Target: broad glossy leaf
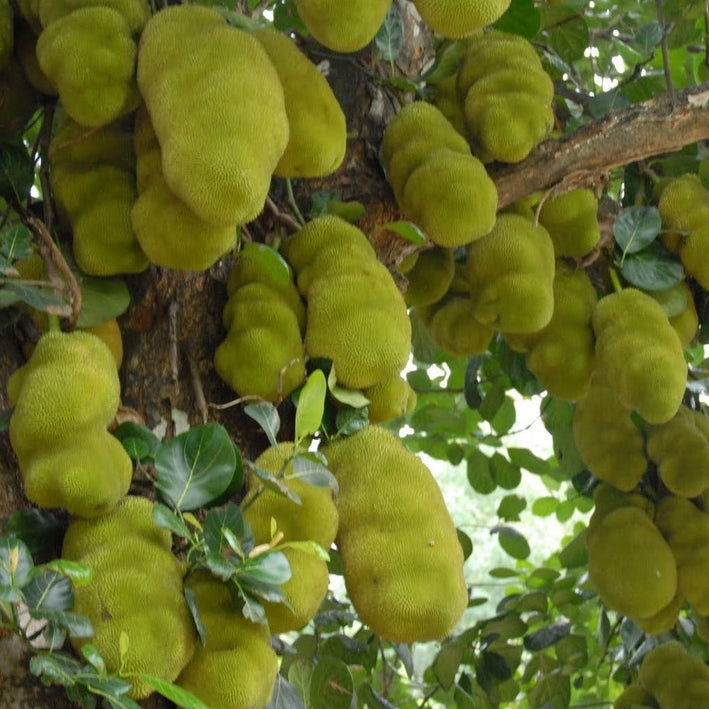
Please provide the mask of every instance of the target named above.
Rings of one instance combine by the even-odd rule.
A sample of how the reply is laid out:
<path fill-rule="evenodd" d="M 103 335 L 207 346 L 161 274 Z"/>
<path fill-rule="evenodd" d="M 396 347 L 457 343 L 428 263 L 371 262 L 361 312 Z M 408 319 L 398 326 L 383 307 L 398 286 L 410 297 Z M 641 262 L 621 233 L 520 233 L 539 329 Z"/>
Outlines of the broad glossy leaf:
<path fill-rule="evenodd" d="M 279 253 L 265 244 L 257 242 L 246 242 L 240 253 L 243 258 L 247 258 L 254 262 L 268 274 L 268 276 L 281 285 L 285 285 L 291 280 L 291 273 L 289 265 Z"/>
<path fill-rule="evenodd" d="M 191 693 L 184 689 L 161 678 L 145 673 L 139 673 L 138 678 L 150 685 L 161 695 L 184 709 L 210 709 L 207 705 Z"/>
<path fill-rule="evenodd" d="M 327 385 L 326 379 L 322 370 L 316 369 L 309 376 L 299 393 L 295 419 L 295 440 L 298 442 L 318 431 L 322 422 Z"/>
<path fill-rule="evenodd" d="M 118 277 L 104 278 L 82 275 L 80 281 L 82 300 L 81 310 L 77 324 L 80 327 L 88 327 L 98 325 L 118 316 L 126 310 L 130 303 L 130 294 L 124 281 Z"/>
<path fill-rule="evenodd" d="M 656 207 L 634 206 L 625 209 L 615 218 L 613 225 L 613 236 L 624 255 L 636 253 L 644 249 L 657 238 L 662 228 L 662 223 L 659 211 Z"/>
<path fill-rule="evenodd" d="M 273 404 L 267 403 L 256 403 L 254 404 L 249 404 L 244 407 L 244 412 L 258 423 L 265 433 L 271 445 L 276 447 L 277 443 L 277 435 L 280 428 L 280 418 L 277 409 Z"/>
<path fill-rule="evenodd" d="M 312 709 L 350 709 L 354 694 L 354 682 L 348 666 L 343 662 L 335 658 L 325 656 L 320 658 L 319 662 L 314 668 L 310 683 L 310 701 Z"/>
<path fill-rule="evenodd" d="M 27 582 L 34 567 L 34 563 L 30 552 L 26 545 L 19 539 L 15 537 L 4 537 L 0 539 L 0 585 L 9 586 L 21 587 Z"/>

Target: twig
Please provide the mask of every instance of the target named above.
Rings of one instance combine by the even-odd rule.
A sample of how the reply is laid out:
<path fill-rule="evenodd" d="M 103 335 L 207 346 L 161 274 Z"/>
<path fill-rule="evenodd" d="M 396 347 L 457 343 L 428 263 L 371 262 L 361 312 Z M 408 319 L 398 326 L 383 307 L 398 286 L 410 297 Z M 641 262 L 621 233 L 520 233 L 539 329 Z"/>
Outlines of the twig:
<path fill-rule="evenodd" d="M 293 217 L 281 211 L 271 197 L 267 196 L 266 201 L 266 205 L 273 214 L 277 221 L 289 228 L 292 232 L 296 232 L 300 230 L 301 226 Z"/>
<path fill-rule="evenodd" d="M 306 221 L 301 212 L 295 199 L 293 190 L 292 181 L 289 177 L 286 180 L 286 186 L 289 204 L 290 204 L 292 208 L 299 223 L 299 228 L 304 225 Z"/>
<path fill-rule="evenodd" d="M 196 360 L 192 353 L 188 351 L 187 356 L 194 393 L 197 406 L 201 416 L 202 423 L 207 423 L 208 419 L 208 408 L 202 384 L 199 368 Z"/>
<path fill-rule="evenodd" d="M 672 79 L 669 58 L 668 37 L 669 33 L 668 28 L 665 23 L 663 7 L 663 0 L 656 0 L 657 17 L 662 29 L 661 50 L 662 50 L 663 66 L 667 87 L 668 94 L 673 108 L 676 104 L 674 84 Z"/>
<path fill-rule="evenodd" d="M 50 104 L 44 109 L 43 116 L 43 122 L 38 135 L 38 149 L 40 157 L 40 165 L 39 176 L 42 189 L 44 222 L 49 233 L 53 232 L 54 216 L 53 203 L 51 197 L 51 189 L 49 177 L 49 147 L 51 140 L 55 104 Z"/>
<path fill-rule="evenodd" d="M 177 387 L 179 381 L 178 358 L 177 315 L 179 305 L 175 299 L 170 302 L 168 313 L 169 319 L 169 358 L 171 374 L 173 384 Z"/>
<path fill-rule="evenodd" d="M 224 410 L 236 406 L 245 401 L 256 401 L 264 403 L 271 403 L 257 395 L 246 395 L 222 404 L 218 404 L 211 402 L 207 403 L 209 407 L 218 410 Z"/>

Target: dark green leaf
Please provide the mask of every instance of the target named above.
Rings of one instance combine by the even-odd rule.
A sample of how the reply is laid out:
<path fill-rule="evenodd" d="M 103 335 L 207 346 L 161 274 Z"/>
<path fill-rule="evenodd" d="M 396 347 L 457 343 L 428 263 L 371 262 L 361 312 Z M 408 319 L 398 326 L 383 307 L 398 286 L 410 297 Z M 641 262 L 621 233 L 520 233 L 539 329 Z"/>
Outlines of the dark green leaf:
<path fill-rule="evenodd" d="M 571 631 L 571 622 L 559 621 L 551 625 L 542 628 L 526 635 L 523 642 L 526 649 L 532 651 L 537 651 L 542 650 L 553 645 L 561 639 L 569 635 Z"/>
<path fill-rule="evenodd" d="M 252 534 L 245 521 L 238 506 L 233 503 L 220 508 L 210 509 L 205 516 L 203 527 L 204 539 L 209 548 L 216 552 L 220 552 L 230 544 L 225 536 L 225 531 L 230 532 L 232 537 L 236 537 L 241 542 L 244 554 L 248 554 L 254 544 Z"/>
<path fill-rule="evenodd" d="M 464 379 L 464 395 L 466 403 L 471 409 L 478 409 L 482 402 L 482 397 L 479 388 L 479 384 L 478 373 L 483 360 L 482 356 L 473 356 L 468 361 L 465 372 Z"/>
<path fill-rule="evenodd" d="M 529 545 L 525 537 L 518 531 L 510 527 L 499 525 L 491 529 L 491 534 L 497 533 L 499 543 L 505 552 L 515 559 L 526 559 L 531 552 Z"/>
<path fill-rule="evenodd" d="M 36 508 L 27 508 L 11 514 L 5 526 L 5 534 L 16 537 L 25 543 L 30 552 L 34 553 L 55 547 L 63 536 L 64 524 L 55 512 Z"/>
<path fill-rule="evenodd" d="M 145 426 L 132 422 L 128 421 L 121 424 L 113 431 L 113 435 L 120 441 L 132 459 L 142 460 L 153 458 L 155 454 L 160 447 L 161 443 L 157 436 L 149 429 Z"/>
<path fill-rule="evenodd" d="M 38 570 L 38 573 L 33 574 L 31 578 L 23 587 L 23 594 L 29 610 L 38 609 L 63 611 L 72 608 L 74 600 L 73 589 L 71 580 L 57 572 Z"/>
<path fill-rule="evenodd" d="M 54 653 L 50 654 L 38 654 L 31 657 L 29 665 L 30 670 L 34 675 L 49 681 L 64 685 L 71 683 L 75 675 L 80 672 L 82 668 L 80 662 L 62 653 Z"/>
<path fill-rule="evenodd" d="M 277 409 L 273 404 L 267 403 L 257 403 L 255 404 L 249 404 L 244 407 L 244 412 L 258 423 L 266 434 L 270 444 L 273 446 L 277 446 L 277 435 L 280 428 L 280 419 Z"/>
<path fill-rule="evenodd" d="M 393 2 L 388 11 L 382 25 L 375 36 L 374 41 L 384 60 L 391 62 L 396 60 L 401 50 L 403 42 L 403 22 L 397 5 Z"/>
<path fill-rule="evenodd" d="M 284 677 L 279 674 L 276 678 L 276 680 L 270 700 L 264 709 L 305 709 L 305 705 L 301 696 L 295 688 Z"/>
<path fill-rule="evenodd" d="M 491 387 L 486 393 L 479 408 L 479 412 L 483 419 L 491 422 L 505 400 L 506 396 L 506 388 L 503 383 L 502 385 Z"/>
<path fill-rule="evenodd" d="M 156 503 L 153 508 L 153 518 L 156 525 L 161 528 L 169 530 L 178 536 L 187 539 L 191 539 L 192 535 L 188 527 L 179 515 L 167 506 L 160 503 Z"/>
<path fill-rule="evenodd" d="M 496 578 L 510 578 L 515 577 L 520 575 L 520 571 L 504 567 L 497 567 L 491 569 L 488 573 L 491 577 Z"/>
<path fill-rule="evenodd" d="M 558 641 L 555 646 L 555 652 L 558 659 L 565 665 L 577 669 L 583 669 L 588 663 L 588 642 L 585 635 L 577 634 L 569 634 Z"/>
<path fill-rule="evenodd" d="M 2 233 L 0 244 L 0 255 L 8 262 L 25 259 L 29 258 L 33 252 L 33 244 L 30 230 L 24 224 L 19 224 L 11 227 Z"/>
<path fill-rule="evenodd" d="M 407 221 L 395 221 L 384 224 L 379 228 L 396 233 L 404 239 L 416 245 L 425 245 L 427 241 L 426 235 L 418 226 L 411 222 Z"/>
<path fill-rule="evenodd" d="M 470 557 L 473 551 L 473 543 L 469 536 L 464 532 L 458 528 L 456 529 L 458 540 L 463 550 L 464 560 Z"/>
<path fill-rule="evenodd" d="M 101 324 L 123 313 L 128 307 L 130 303 L 130 294 L 124 281 L 120 277 L 104 278 L 82 275 L 80 282 L 82 297 L 81 309 L 77 323 L 78 327 L 89 327 Z"/>
<path fill-rule="evenodd" d="M 444 690 L 448 690 L 452 686 L 461 663 L 463 659 L 463 647 L 457 643 L 453 642 L 444 645 L 439 651 L 432 664 L 431 668 L 439 684 Z"/>
<path fill-rule="evenodd" d="M 0 290 L 0 294 L 5 293 L 4 300 L 0 306 L 8 305 L 14 302 L 22 301 L 34 309 L 64 317 L 71 314 L 71 306 L 67 304 L 64 300 L 55 294 L 54 290 L 48 287 L 28 286 L 10 281 L 5 284 L 4 289 Z"/>
<path fill-rule="evenodd" d="M 684 313 L 688 306 L 689 297 L 686 289 L 681 285 L 669 289 L 647 293 L 652 297 L 661 305 L 668 318 L 672 318 Z"/>
<path fill-rule="evenodd" d="M 650 291 L 664 290 L 673 287 L 683 280 L 685 274 L 681 263 L 658 241 L 654 241 L 644 250 L 636 254 L 626 257 L 622 263 L 621 270 L 623 277 L 632 285 L 643 290 Z"/>
<path fill-rule="evenodd" d="M 249 241 L 245 243 L 241 251 L 241 256 L 247 258 L 255 263 L 267 273 L 270 279 L 279 284 L 284 285 L 288 284 L 291 279 L 291 273 L 289 265 L 279 253 L 272 248 L 262 243 Z"/>
<path fill-rule="evenodd" d="M 540 476 L 546 475 L 549 471 L 549 462 L 539 457 L 530 450 L 526 448 L 522 448 L 508 447 L 507 451 L 511 462 L 520 467 L 530 472 Z"/>
<path fill-rule="evenodd" d="M 34 563 L 29 550 L 22 540 L 12 537 L 6 538 L 4 537 L 0 539 L 0 585 L 7 586 L 22 587 L 27 581 L 34 567 Z"/>
<path fill-rule="evenodd" d="M 492 471 L 490 459 L 478 449 L 474 449 L 468 454 L 466 462 L 467 466 L 467 477 L 470 484 L 473 489 L 481 494 L 488 494 L 495 490 L 497 486 Z"/>
<path fill-rule="evenodd" d="M 500 518 L 506 521 L 519 521 L 519 514 L 525 509 L 527 505 L 526 499 L 518 495 L 506 495 L 500 502 L 497 509 L 497 513 Z"/>
<path fill-rule="evenodd" d="M 0 144 L 0 197 L 4 198 L 8 203 L 24 203 L 29 195 L 32 186 L 34 182 L 34 166 L 30 155 L 22 140 L 18 138 L 17 142 Z"/>
<path fill-rule="evenodd" d="M 342 196 L 339 191 L 325 190 L 315 190 L 310 194 L 311 204 L 310 216 L 313 217 L 329 213 L 328 205 L 331 200 L 341 200 Z"/>
<path fill-rule="evenodd" d="M 354 693 L 354 682 L 349 669 L 345 663 L 338 659 L 326 656 L 321 658 L 313 671 L 310 683 L 310 701 L 312 709 L 350 709 Z"/>
<path fill-rule="evenodd" d="M 533 0 L 512 0 L 508 9 L 497 22 L 494 23 L 494 27 L 498 30 L 520 35 L 530 39 L 534 38 L 539 32 L 541 25 L 541 16 L 538 10 L 535 8 Z"/>
<path fill-rule="evenodd" d="M 183 589 L 183 593 L 195 626 L 201 645 L 204 646 L 206 641 L 206 629 L 201 619 L 195 593 L 191 588 L 185 585 Z"/>
<path fill-rule="evenodd" d="M 336 494 L 338 490 L 338 483 L 333 473 L 320 462 L 312 458 L 310 454 L 298 454 L 293 461 L 293 474 L 305 482 L 318 487 L 326 487 L 332 489 Z"/>
<path fill-rule="evenodd" d="M 655 20 L 639 27 L 635 32 L 633 38 L 633 44 L 640 54 L 646 56 L 652 53 L 655 47 L 659 45 L 662 39 L 663 32 L 662 27 L 658 21 Z"/>
<path fill-rule="evenodd" d="M 268 471 L 262 469 L 250 462 L 248 464 L 250 469 L 259 480 L 264 483 L 265 487 L 279 495 L 285 496 L 297 504 L 302 504 L 299 496 L 295 493 L 280 479 Z"/>
<path fill-rule="evenodd" d="M 623 210 L 613 222 L 613 235 L 624 256 L 628 254 L 633 254 L 643 250 L 656 239 L 662 228 L 662 223 L 659 211 L 656 207 L 632 206 Z"/>
<path fill-rule="evenodd" d="M 94 637 L 94 629 L 89 619 L 82 615 L 67 611 L 51 610 L 40 608 L 38 609 L 30 609 L 30 614 L 32 618 L 40 620 L 46 620 L 65 631 L 72 637 L 79 638 Z"/>
<path fill-rule="evenodd" d="M 629 101 L 624 92 L 617 87 L 608 91 L 602 92 L 590 97 L 588 101 L 589 112 L 593 118 L 600 118 L 629 105 Z"/>
<path fill-rule="evenodd" d="M 467 48 L 464 40 L 457 40 L 452 42 L 442 51 L 438 53 L 430 69 L 429 68 L 420 78 L 428 84 L 437 84 L 456 73 L 463 59 Z"/>
<path fill-rule="evenodd" d="M 327 391 L 327 384 L 323 370 L 315 369 L 310 375 L 300 391 L 295 418 L 295 441 L 299 442 L 306 437 L 311 435 L 319 430 L 323 417 L 325 398 Z"/>
<path fill-rule="evenodd" d="M 186 709 L 211 709 L 191 693 L 180 687 L 153 675 L 142 673 L 138 673 L 138 678 L 150 685 L 161 695 L 174 703 L 179 707 Z"/>
<path fill-rule="evenodd" d="M 263 605 L 254 597 L 247 593 L 241 593 L 241 597 L 244 602 L 242 609 L 242 615 L 248 619 L 255 623 L 263 624 L 267 621 Z"/>
<path fill-rule="evenodd" d="M 345 405 L 338 410 L 336 416 L 336 426 L 337 432 L 343 436 L 347 436 L 352 435 L 366 427 L 369 423 L 368 406 L 357 408 Z"/>
<path fill-rule="evenodd" d="M 521 472 L 519 468 L 508 461 L 504 456 L 499 453 L 495 453 L 491 459 L 491 466 L 495 480 L 498 486 L 508 490 L 516 488 L 521 483 Z"/>
<path fill-rule="evenodd" d="M 141 705 L 129 697 L 124 695 L 106 695 L 105 700 L 106 704 L 112 709 L 141 709 Z M 105 688 L 101 687 L 96 688 L 101 690 L 105 692 Z"/>
<path fill-rule="evenodd" d="M 529 692 L 527 697 L 530 705 L 530 709 L 568 709 L 571 697 L 571 691 L 569 678 L 560 672 L 554 671 L 538 679 L 536 683 Z"/>
<path fill-rule="evenodd" d="M 589 44 L 589 29 L 582 15 L 576 14 L 574 10 L 566 8 L 562 5 L 547 5 L 544 8 L 543 16 L 544 32 L 548 39 L 549 46 L 566 62 L 572 62 L 583 57 L 585 51 Z"/>
<path fill-rule="evenodd" d="M 396 705 L 393 704 L 387 700 L 384 696 L 379 693 L 368 683 L 364 682 L 357 687 L 357 694 L 358 698 L 364 701 L 369 709 L 397 709 Z"/>

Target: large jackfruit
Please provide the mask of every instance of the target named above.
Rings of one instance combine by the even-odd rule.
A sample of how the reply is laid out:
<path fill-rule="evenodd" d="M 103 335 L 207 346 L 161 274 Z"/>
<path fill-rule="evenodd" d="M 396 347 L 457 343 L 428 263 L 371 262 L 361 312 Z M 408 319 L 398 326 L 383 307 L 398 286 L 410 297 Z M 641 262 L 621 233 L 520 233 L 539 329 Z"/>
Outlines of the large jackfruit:
<path fill-rule="evenodd" d="M 508 335 L 506 339 L 511 348 L 526 353 L 526 364 L 552 396 L 570 400 L 581 399 L 588 390 L 592 371 L 595 363 L 594 338 L 591 322 L 591 317 L 597 301 L 596 291 L 584 270 L 575 270 L 561 261 L 557 261 L 553 285 L 554 301 L 553 315 L 548 325 L 538 332 L 525 335 Z"/>
<path fill-rule="evenodd" d="M 78 331 L 73 333 L 49 332 L 40 338 L 29 361 L 12 375 L 8 382 L 8 396 L 15 409 L 9 422 L 10 441 L 18 459 L 28 499 L 40 507 L 52 508 L 61 507 L 76 515 L 91 517 L 108 513 L 127 492 L 132 478 L 132 463 L 122 446 L 106 429 L 119 405 L 120 387 L 114 358 L 108 347 L 96 336 Z"/>
<path fill-rule="evenodd" d="M 205 644 L 197 647 L 192 657 L 175 682 L 179 686 L 195 695 L 211 709 L 263 709 L 268 703 L 272 692 L 278 669 L 277 656 L 271 647 L 268 625 L 252 623 L 235 606 L 229 587 L 212 577 L 202 573 L 191 576 L 185 584 L 194 594 L 199 616 L 205 630 Z"/>
<path fill-rule="evenodd" d="M 150 16 L 150 8 L 148 0 L 38 0 L 37 9 L 40 22 L 44 27 L 78 9 L 89 7 L 107 7 L 119 13 L 126 21 L 132 34 L 136 34 L 140 32 Z"/>
<path fill-rule="evenodd" d="M 478 30 L 493 23 L 502 16 L 510 4 L 510 0 L 446 0 L 414 0 L 415 5 L 426 25 L 436 33 L 451 38 L 459 38 L 469 35 Z"/>
<path fill-rule="evenodd" d="M 668 232 L 661 237 L 667 246 L 678 254 L 686 272 L 695 279 L 705 290 L 709 289 L 709 191 L 703 185 L 699 177 L 694 174 L 687 174 L 680 177 L 671 179 L 663 188 L 657 205 L 662 218 L 663 229 Z"/>
<path fill-rule="evenodd" d="M 488 233 L 494 225 L 497 206 L 497 191 L 481 162 L 472 155 L 465 139 L 459 134 L 436 107 L 431 104 L 420 101 L 405 105 L 389 123 L 384 134 L 380 151 L 380 159 L 399 205 L 428 235 L 435 244 L 451 248 L 469 243 Z"/>
<path fill-rule="evenodd" d="M 261 44 L 247 32 L 229 26 L 224 18 L 213 9 L 194 5 L 180 5 L 169 7 L 153 15 L 146 25 L 141 36 L 137 70 L 137 80 L 161 148 L 163 174 L 168 186 L 202 220 L 214 225 L 243 224 L 255 218 L 261 211 L 270 186 L 271 176 L 287 145 L 289 131 L 283 89 L 277 73 Z M 195 66 L 209 69 L 195 71 Z"/>
<path fill-rule="evenodd" d="M 383 22 L 392 0 L 351 0 L 345 4 L 337 0 L 296 0 L 295 4 L 299 15 L 308 30 L 317 41 L 327 48 L 339 53 L 350 53 L 362 49 L 373 39 Z"/>
<path fill-rule="evenodd" d="M 554 244 L 556 257 L 581 257 L 593 250 L 600 240 L 600 229 L 597 216 L 598 201 L 593 191 L 586 189 L 575 189 L 561 195 L 545 200 L 539 213 L 539 221 L 548 231 Z"/>
<path fill-rule="evenodd" d="M 92 572 L 91 583 L 74 588 L 74 611 L 88 617 L 96 633 L 90 638 L 72 638 L 72 644 L 77 651 L 87 643 L 92 643 L 103 657 L 108 671 L 123 674 L 134 685 L 128 695 L 135 699 L 145 698 L 154 691 L 152 686 L 132 673 L 144 672 L 172 683 L 191 657 L 197 642 L 193 621 L 183 593 L 181 565 L 171 552 L 171 535 L 168 531 L 157 527 L 153 520 L 153 504 L 146 498 L 127 496 L 109 513 L 90 520 L 73 519 L 66 533 L 62 551 L 63 558 L 88 564 Z M 124 633 L 128 639 L 128 648 L 124 655 L 121 651 Z"/>
<path fill-rule="evenodd" d="M 483 324 L 506 333 L 526 333 L 539 331 L 551 321 L 554 305 L 553 285 L 555 270 L 555 262 L 552 242 L 546 230 L 521 216 L 513 214 L 500 214 L 491 232 L 468 246 L 465 274 L 469 283 L 475 317 Z"/>
<path fill-rule="evenodd" d="M 639 685 L 628 685 L 623 691 L 615 700 L 613 704 L 613 709 L 659 709 L 659 706 L 650 692 Z"/>
<path fill-rule="evenodd" d="M 73 236 L 72 248 L 77 263 L 85 273 L 102 276 L 144 271 L 149 261 L 143 252 L 132 227 L 131 212 L 136 198 L 135 175 L 135 156 L 130 126 L 119 122 L 90 130 L 66 117 L 51 141 L 49 155 L 51 168 L 50 177 L 58 208 L 71 225 Z"/>
<path fill-rule="evenodd" d="M 468 136 L 474 153 L 485 162 L 496 160 L 511 163 L 520 162 L 547 136 L 553 126 L 551 103 L 554 93 L 552 81 L 544 70 L 533 46 L 523 37 L 497 31 L 470 38 L 464 60 L 458 72 L 458 97 L 462 107 Z"/>
<path fill-rule="evenodd" d="M 657 424 L 666 422 L 676 414 L 685 391 L 687 368 L 681 343 L 662 308 L 653 298 L 633 287 L 600 298 L 593 314 L 592 322 L 596 338 L 596 351 L 597 365 L 626 408 L 637 411 L 647 422 Z"/>
<path fill-rule="evenodd" d="M 243 517 L 250 526 L 256 543 L 268 543 L 271 539 L 271 520 L 275 520 L 278 529 L 283 533 L 285 542 L 311 541 L 328 550 L 334 541 L 338 526 L 338 515 L 331 488 L 313 485 L 299 478 L 295 472 L 293 459 L 295 448 L 292 442 L 284 442 L 263 452 L 255 461 L 254 465 L 278 477 L 289 490 L 300 498 L 300 504 L 269 489 L 252 472 L 247 478 L 247 494 L 242 503 Z M 329 577 L 326 561 L 306 550 L 287 547 L 284 551 L 291 567 L 291 577 L 282 587 L 290 608 L 283 603 L 263 603 L 271 632 L 280 633 L 301 628 L 314 616 L 328 591 Z"/>
<path fill-rule="evenodd" d="M 448 290 L 453 278 L 455 271 L 454 255 L 452 250 L 439 247 L 435 247 L 419 253 L 414 266 L 406 272 L 407 288 L 404 295 L 407 305 L 414 307 L 418 307 L 430 305 L 440 300 Z"/>
<path fill-rule="evenodd" d="M 369 426 L 352 436 L 326 445 L 322 449 L 339 484 L 339 492 L 336 501 L 340 519 L 336 542 L 341 556 L 344 577 L 349 597 L 362 620 L 378 635 L 391 641 L 405 643 L 443 638 L 451 632 L 467 606 L 467 593 L 463 569 L 463 554 L 455 529 L 436 481 L 423 463 L 393 434 L 377 426 Z"/>
<path fill-rule="evenodd" d="M 339 167 L 344 157 L 346 148 L 346 118 L 326 79 L 286 35 L 271 29 L 257 29 L 253 34 L 267 53 L 279 76 L 283 89 L 289 128 L 289 139 L 285 150 L 274 170 L 275 175 L 285 177 L 319 177 L 331 174 Z"/>

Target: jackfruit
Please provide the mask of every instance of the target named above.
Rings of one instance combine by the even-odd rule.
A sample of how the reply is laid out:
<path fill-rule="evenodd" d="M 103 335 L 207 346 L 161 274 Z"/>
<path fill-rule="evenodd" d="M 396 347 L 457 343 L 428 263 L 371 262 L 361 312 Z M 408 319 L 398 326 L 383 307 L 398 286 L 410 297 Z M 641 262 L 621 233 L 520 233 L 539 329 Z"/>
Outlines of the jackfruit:
<path fill-rule="evenodd" d="M 512 214 L 500 214 L 492 231 L 481 239 L 475 241 L 468 246 L 465 274 L 470 285 L 471 300 L 476 319 L 483 324 L 506 333 L 526 333 L 539 331 L 549 323 L 553 314 L 554 302 L 553 286 L 555 270 L 555 262 L 552 242 L 545 229 L 518 215 Z"/>
<path fill-rule="evenodd" d="M 112 318 L 96 325 L 82 328 L 80 329 L 98 337 L 106 344 L 113 355 L 116 363 L 116 368 L 120 369 L 123 359 L 123 343 L 121 331 L 116 318 Z"/>
<path fill-rule="evenodd" d="M 131 224 L 131 210 L 136 199 L 135 176 L 135 155 L 132 145 L 132 135 L 128 127 L 121 122 L 113 123 L 90 131 L 66 116 L 52 139 L 49 152 L 51 184 L 60 214 L 70 223 L 73 234 L 73 253 L 79 267 L 86 273 L 100 276 L 139 272 L 147 269 L 148 261 L 139 244 Z"/>
<path fill-rule="evenodd" d="M 644 436 L 635 424 L 628 409 L 621 404 L 614 390 L 597 370 L 592 375 L 589 388 L 585 396 L 576 402 L 573 423 L 573 437 L 583 462 L 595 477 L 626 493 L 635 488 L 647 468 L 648 462 L 644 452 Z"/>
<path fill-rule="evenodd" d="M 417 399 L 416 393 L 405 379 L 397 374 L 373 386 L 363 390 L 363 395 L 370 400 L 368 407 L 369 422 L 373 424 L 391 420 L 401 417 L 414 410 Z"/>
<path fill-rule="evenodd" d="M 452 250 L 438 247 L 420 252 L 415 265 L 406 274 L 408 284 L 405 294 L 405 300 L 408 305 L 415 307 L 427 306 L 440 300 L 447 292 L 454 275 L 455 267 Z"/>
<path fill-rule="evenodd" d="M 351 0 L 346 5 L 336 0 L 296 0 L 295 3 L 299 16 L 312 36 L 325 47 L 338 53 L 350 53 L 362 49 L 373 39 L 383 22 L 392 0 Z"/>
<path fill-rule="evenodd" d="M 137 47 L 132 36 L 131 28 L 123 15 L 109 7 L 94 6 L 78 8 L 44 26 L 36 45 L 37 58 L 43 73 L 56 87 L 67 114 L 79 124 L 92 127 L 108 124 L 137 107 L 139 99 L 135 78 Z"/>
<path fill-rule="evenodd" d="M 42 70 L 37 59 L 36 46 L 38 37 L 27 22 L 20 20 L 15 25 L 14 51 L 16 60 L 19 64 L 27 80 L 34 89 L 43 94 L 53 96 L 57 96 L 57 89 Z"/>
<path fill-rule="evenodd" d="M 657 506 L 655 521 L 671 548 L 677 563 L 679 588 L 685 596 L 687 601 L 698 615 L 709 615 L 709 573 L 707 573 L 707 563 L 709 559 L 709 514 L 698 509 L 692 501 L 682 497 L 671 495 L 662 499 Z"/>
<path fill-rule="evenodd" d="M 433 101 L 436 106 L 452 125 L 461 136 L 466 136 L 465 120 L 461 105 L 458 100 L 457 89 L 457 72 L 441 81 L 436 85 L 436 94 Z"/>
<path fill-rule="evenodd" d="M 201 220 L 216 226 L 243 224 L 255 218 L 262 210 L 270 185 L 272 174 L 287 145 L 289 131 L 283 91 L 278 75 L 261 44 L 249 33 L 233 27 L 214 9 L 194 5 L 169 6 L 152 16 L 143 30 L 138 58 L 137 81 L 161 149 L 163 175 L 168 186 Z M 209 67 L 209 71 L 195 71 L 195 67 Z"/>
<path fill-rule="evenodd" d="M 104 660 L 108 671 L 121 674 L 133 685 L 128 695 L 134 699 L 147 698 L 154 690 L 152 686 L 133 674 L 141 672 L 151 674 L 169 682 L 173 681 L 187 663 L 195 649 L 197 639 L 192 618 L 183 593 L 181 565 L 172 554 L 170 532 L 157 527 L 153 520 L 153 503 L 143 497 L 125 496 L 111 512 L 89 520 L 74 519 L 68 527 L 63 544 L 62 558 L 87 564 L 92 572 L 91 583 L 74 587 L 74 611 L 89 618 L 94 628 L 94 636 L 89 638 L 70 638 L 74 649 L 78 651 L 88 643 L 96 647 Z M 121 653 L 123 633 L 128 637 L 127 652 Z"/>
<path fill-rule="evenodd" d="M 268 704 L 277 674 L 278 666 L 277 656 L 271 647 L 268 625 L 252 623 L 236 608 L 228 587 L 216 579 L 205 574 L 199 573 L 189 577 L 185 584 L 194 594 L 199 616 L 205 630 L 205 643 L 197 647 L 192 657 L 177 679 L 176 684 L 195 695 L 211 709 L 262 709 Z"/>
<path fill-rule="evenodd" d="M 97 336 L 78 331 L 72 333 L 48 332 L 40 338 L 29 361 L 12 375 L 8 382 L 8 396 L 14 407 L 9 426 L 10 440 L 18 459 L 28 499 L 40 507 L 51 508 L 61 507 L 76 515 L 91 517 L 109 512 L 128 491 L 132 475 L 132 463 L 119 441 L 108 433 L 106 427 L 112 420 L 119 405 L 120 387 L 114 357 L 108 348 Z"/>
<path fill-rule="evenodd" d="M 599 300 L 591 319 L 596 337 L 596 357 L 597 365 L 626 408 L 637 411 L 647 422 L 657 424 L 665 422 L 672 418 L 679 408 L 685 391 L 687 368 L 681 343 L 677 334 L 670 324 L 661 306 L 650 296 L 634 288 L 626 288 L 621 291 L 605 296 Z"/>
<path fill-rule="evenodd" d="M 459 38 L 469 35 L 482 28 L 493 23 L 501 17 L 510 5 L 510 0 L 446 0 L 414 0 L 415 5 L 426 25 L 436 33 L 449 38 Z"/>
<path fill-rule="evenodd" d="M 464 116 L 467 133 L 473 152 L 485 162 L 498 161 L 513 163 L 523 160 L 551 131 L 554 121 L 551 104 L 554 94 L 553 82 L 543 69 L 538 56 L 530 42 L 520 36 L 497 31 L 471 38 L 465 57 L 458 73 L 457 89 Z"/>
<path fill-rule="evenodd" d="M 38 14 L 41 24 L 45 27 L 76 10 L 87 7 L 107 7 L 117 12 L 125 19 L 132 34 L 136 34 L 140 32 L 150 16 L 150 8 L 147 0 L 39 0 L 37 7 Z"/>
<path fill-rule="evenodd" d="M 336 541 L 340 553 L 347 592 L 360 618 L 379 636 L 390 641 L 405 643 L 443 638 L 450 633 L 466 608 L 468 595 L 463 570 L 463 552 L 440 490 L 429 470 L 395 435 L 377 426 L 368 426 L 352 436 L 329 443 L 321 448 L 340 486 L 336 502 L 339 515 L 339 526 Z"/>
<path fill-rule="evenodd" d="M 709 191 L 703 185 L 699 177 L 694 174 L 687 174 L 680 177 L 669 180 L 663 189 L 658 202 L 658 208 L 661 214 L 663 229 L 670 233 L 660 236 L 669 249 L 678 253 L 686 272 L 695 279 L 705 290 L 709 289 Z"/>
<path fill-rule="evenodd" d="M 647 634 L 652 635 L 659 635 L 671 631 L 677 623 L 680 611 L 684 605 L 685 601 L 685 597 L 683 592 L 679 587 L 671 602 L 657 613 L 651 616 L 644 618 L 633 618 L 634 623 Z"/>
<path fill-rule="evenodd" d="M 639 685 L 630 685 L 625 688 L 620 696 L 616 698 L 613 704 L 613 709 L 660 709 L 653 696 L 644 688 Z"/>
<path fill-rule="evenodd" d="M 581 257 L 593 250 L 600 240 L 600 229 L 597 217 L 598 201 L 594 193 L 588 189 L 574 189 L 564 194 L 545 200 L 539 213 L 539 221 L 548 231 L 554 244 L 556 257 Z"/>
<path fill-rule="evenodd" d="M 300 52 L 292 40 L 285 35 L 272 29 L 256 29 L 253 34 L 267 53 L 277 72 L 283 88 L 285 104 L 289 127 L 289 139 L 285 150 L 274 170 L 274 174 L 283 177 L 320 177 L 332 174 L 340 165 L 345 155 L 347 134 L 345 116 L 327 81 L 315 65 Z"/>

